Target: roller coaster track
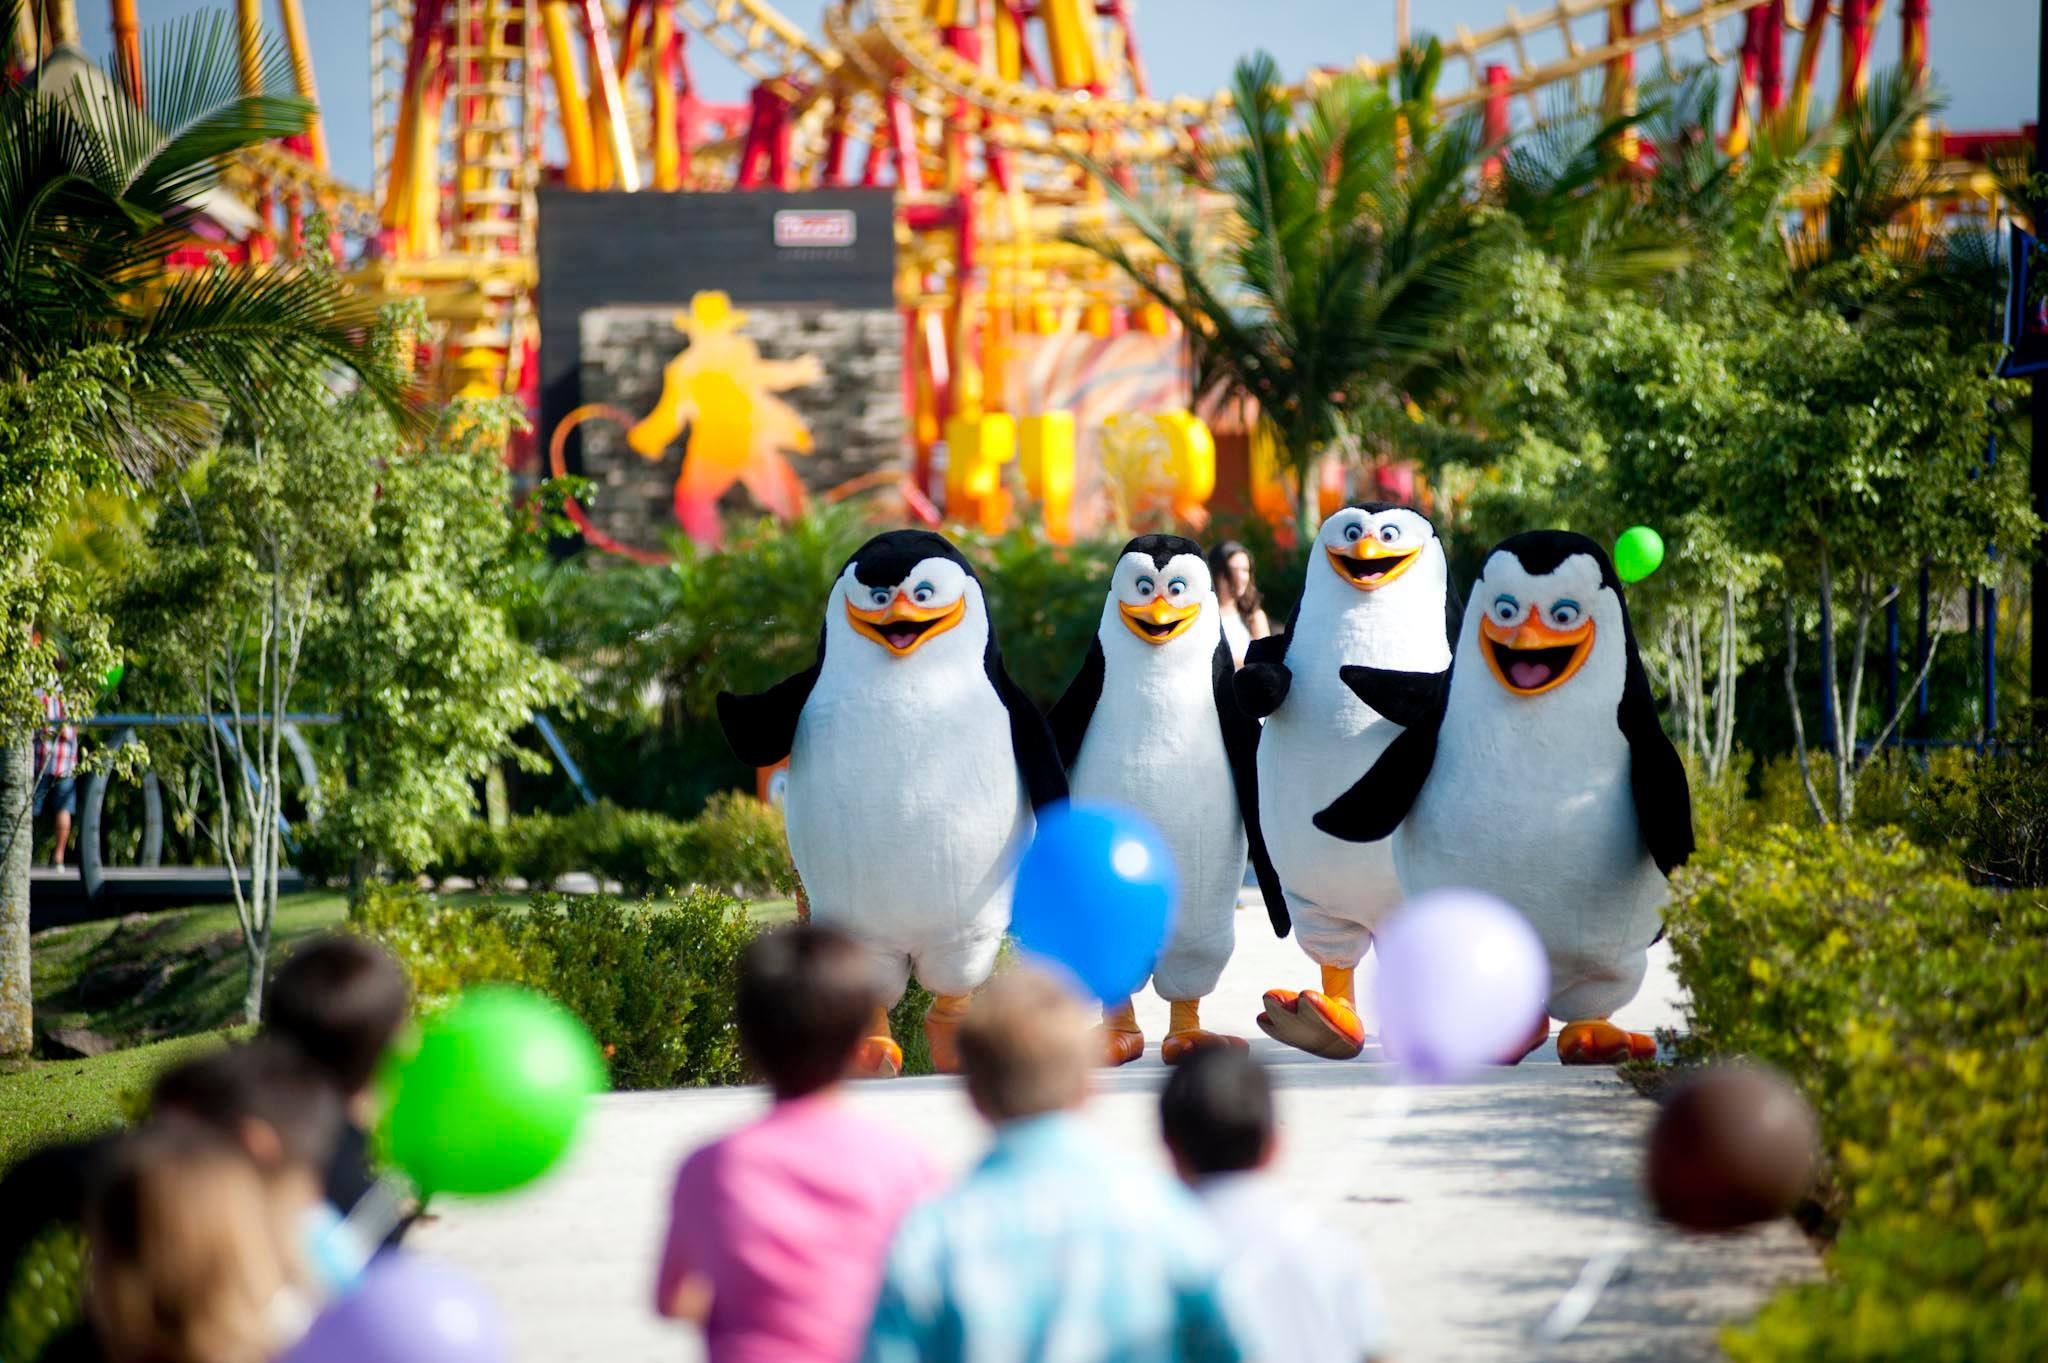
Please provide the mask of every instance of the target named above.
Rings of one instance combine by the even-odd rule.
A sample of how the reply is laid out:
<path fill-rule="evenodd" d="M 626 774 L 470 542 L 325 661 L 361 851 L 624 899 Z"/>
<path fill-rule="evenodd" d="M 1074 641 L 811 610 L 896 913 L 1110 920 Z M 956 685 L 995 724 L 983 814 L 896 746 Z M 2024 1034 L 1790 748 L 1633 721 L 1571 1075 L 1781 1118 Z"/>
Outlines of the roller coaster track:
<path fill-rule="evenodd" d="M 863 17 L 924 88 L 913 99 L 924 112 L 943 115 L 952 101 L 963 101 L 989 118 L 989 140 L 1027 150 L 1055 151 L 1089 139 L 1109 138 L 1118 158 L 1148 159 L 1192 150 L 1197 141 L 1215 136 L 1232 105 L 1232 96 L 1116 99 L 1004 80 L 942 44 L 921 12 L 919 0 L 841 0 L 830 13 L 841 30 L 858 30 Z M 1477 33 L 1462 29 L 1441 41 L 1447 64 L 1465 68 L 1468 84 L 1439 93 L 1438 106 L 1451 111 L 1502 94 L 1524 96 L 1654 46 L 1669 55 L 1673 40 L 1700 30 L 1709 62 L 1724 59 L 1710 32 L 1714 24 L 1758 7 L 1765 0 L 1657 0 L 1654 24 L 1596 45 L 1588 45 L 1573 31 L 1573 23 L 1609 12 L 1609 0 L 1564 0 L 1546 12 L 1524 16 L 1513 13 L 1503 24 Z M 1529 61 L 1527 39 L 1552 30 L 1562 37 L 1565 55 L 1547 62 Z M 1506 85 L 1485 83 L 1484 71 L 1488 57 L 1515 57 Z M 1321 70 L 1287 90 L 1291 97 L 1306 98 L 1338 72 Z M 1383 74 L 1388 67 L 1361 56 L 1348 70 L 1369 78 Z"/>

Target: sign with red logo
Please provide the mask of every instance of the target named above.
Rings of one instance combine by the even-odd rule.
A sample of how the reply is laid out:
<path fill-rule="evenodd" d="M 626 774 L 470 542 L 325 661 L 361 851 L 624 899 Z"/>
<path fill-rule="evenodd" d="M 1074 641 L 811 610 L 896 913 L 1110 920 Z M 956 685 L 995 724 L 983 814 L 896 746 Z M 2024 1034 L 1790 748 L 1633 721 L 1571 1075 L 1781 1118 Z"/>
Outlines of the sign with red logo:
<path fill-rule="evenodd" d="M 774 243 L 779 248 L 848 248 L 856 242 L 856 216 L 849 210 L 777 210 L 773 218 Z"/>

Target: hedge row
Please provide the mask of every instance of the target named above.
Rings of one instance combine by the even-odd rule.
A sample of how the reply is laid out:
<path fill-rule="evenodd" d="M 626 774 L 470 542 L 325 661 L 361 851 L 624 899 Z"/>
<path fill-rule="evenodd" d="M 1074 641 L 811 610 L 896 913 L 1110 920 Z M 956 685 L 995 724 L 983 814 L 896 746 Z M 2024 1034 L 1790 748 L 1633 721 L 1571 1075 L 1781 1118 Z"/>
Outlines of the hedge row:
<path fill-rule="evenodd" d="M 791 869 L 779 811 L 747 795 L 729 792 L 714 796 L 698 817 L 682 822 L 660 814 L 600 804 L 565 815 L 534 814 L 515 817 L 501 827 L 477 819 L 447 826 L 438 834 L 434 856 L 421 870 L 436 881 L 457 877 L 491 888 L 517 878 L 534 887 L 547 888 L 566 873 L 585 872 L 619 884 L 630 895 L 697 885 L 750 894 L 772 893 L 788 884 Z"/>
<path fill-rule="evenodd" d="M 2048 988 L 2048 905 L 2039 893 L 1974 887 L 1894 829 L 1851 837 L 1780 827 L 1701 853 L 1682 875 L 1667 917 L 1679 975 L 1691 997 L 1691 1044 L 1711 1054 L 1755 1057 L 1790 1073 L 1818 1109 L 1831 1164 L 1825 1202 L 1833 1240 L 1827 1282 L 1788 1290 L 1723 1341 L 1736 1360 L 2017 1362 L 2048 1357 L 2048 1042 L 2042 1023 Z"/>
<path fill-rule="evenodd" d="M 350 928 L 390 948 L 408 972 L 421 1013 L 435 1012 L 464 987 L 489 981 L 525 984 L 556 999 L 583 1020 L 606 1056 L 614 1089 L 639 1089 L 737 1083 L 743 1076 L 732 1011 L 740 955 L 757 931 L 740 900 L 714 891 L 695 889 L 677 901 L 630 904 L 610 895 L 536 894 L 526 907 L 453 906 L 406 887 L 372 886 L 351 912 Z"/>

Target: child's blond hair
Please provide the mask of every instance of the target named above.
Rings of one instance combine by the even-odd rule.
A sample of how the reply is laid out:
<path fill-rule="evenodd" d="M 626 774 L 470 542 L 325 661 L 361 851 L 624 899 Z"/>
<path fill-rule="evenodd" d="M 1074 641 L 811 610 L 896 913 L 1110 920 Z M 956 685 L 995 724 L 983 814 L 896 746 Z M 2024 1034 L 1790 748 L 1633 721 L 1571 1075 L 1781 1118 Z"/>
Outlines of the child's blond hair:
<path fill-rule="evenodd" d="M 124 1141 L 90 1210 L 87 1224 L 92 1270 L 89 1309 L 101 1341 L 112 1363 L 262 1363 L 275 1352 L 273 1309 L 288 1282 L 285 1257 L 262 1179 L 246 1155 L 221 1135 L 188 1120 L 156 1123 Z"/>
<path fill-rule="evenodd" d="M 977 996 L 956 1037 L 960 1064 L 971 1099 L 984 1117 L 999 1122 L 1075 1107 L 1084 1097 L 1096 1055 L 1091 1017 L 1078 999 L 1045 971 L 1026 966 L 1003 971 Z"/>

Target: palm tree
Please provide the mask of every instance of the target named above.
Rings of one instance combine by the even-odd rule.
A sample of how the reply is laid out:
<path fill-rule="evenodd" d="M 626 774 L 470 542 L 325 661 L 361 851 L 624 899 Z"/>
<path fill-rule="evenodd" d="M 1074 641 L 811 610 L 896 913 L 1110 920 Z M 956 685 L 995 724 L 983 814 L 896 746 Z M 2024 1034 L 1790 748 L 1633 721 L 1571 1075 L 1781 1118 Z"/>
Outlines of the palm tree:
<path fill-rule="evenodd" d="M 1470 299 L 1473 264 L 1490 230 L 1471 190 L 1486 146 L 1477 114 L 1442 124 L 1431 103 L 1440 48 L 1433 40 L 1410 51 L 1394 86 L 1345 75 L 1323 86 L 1297 117 L 1272 58 L 1261 52 L 1239 63 L 1233 79 L 1235 137 L 1219 152 L 1212 178 L 1231 210 L 1216 243 L 1191 207 L 1146 203 L 1098 168 L 1091 168 L 1127 224 L 1166 268 L 1157 270 L 1116 234 L 1084 230 L 1069 237 L 1111 263 L 1177 318 L 1188 336 L 1200 391 L 1215 387 L 1253 399 L 1301 484 L 1303 529 L 1314 531 L 1313 463 L 1373 405 L 1398 406 L 1400 398 L 1440 377 L 1451 324 Z"/>
<path fill-rule="evenodd" d="M 188 242 L 200 201 L 219 190 L 224 163 L 238 151 L 304 130 L 315 108 L 292 93 L 288 56 L 273 44 L 254 53 L 255 89 L 245 90 L 240 46 L 230 16 L 222 12 L 190 17 L 151 46 L 145 68 L 146 112 L 121 95 L 121 81 L 86 71 L 60 90 L 53 71 L 83 66 L 76 53 L 62 52 L 21 83 L 0 81 L 0 388 L 18 393 L 57 374 L 91 390 L 44 419 L 140 481 L 208 446 L 226 422 L 268 423 L 304 391 L 307 374 L 351 372 L 396 411 L 411 408 L 399 375 L 373 358 L 363 335 L 372 315 L 329 270 L 309 264 L 171 273 L 166 254 Z M 0 650 L 18 665 L 0 675 L 0 758 L 0 1055 L 23 1053 L 30 1048 L 27 924 L 30 767 L 29 690 L 50 659 L 35 649 Z M 19 581 L 37 574 L 48 525 L 63 512 L 48 489 L 66 485 L 58 471 L 27 467 L 0 505 L 0 525 Z M 19 0 L 0 6 L 6 34 L 18 33 Z"/>

